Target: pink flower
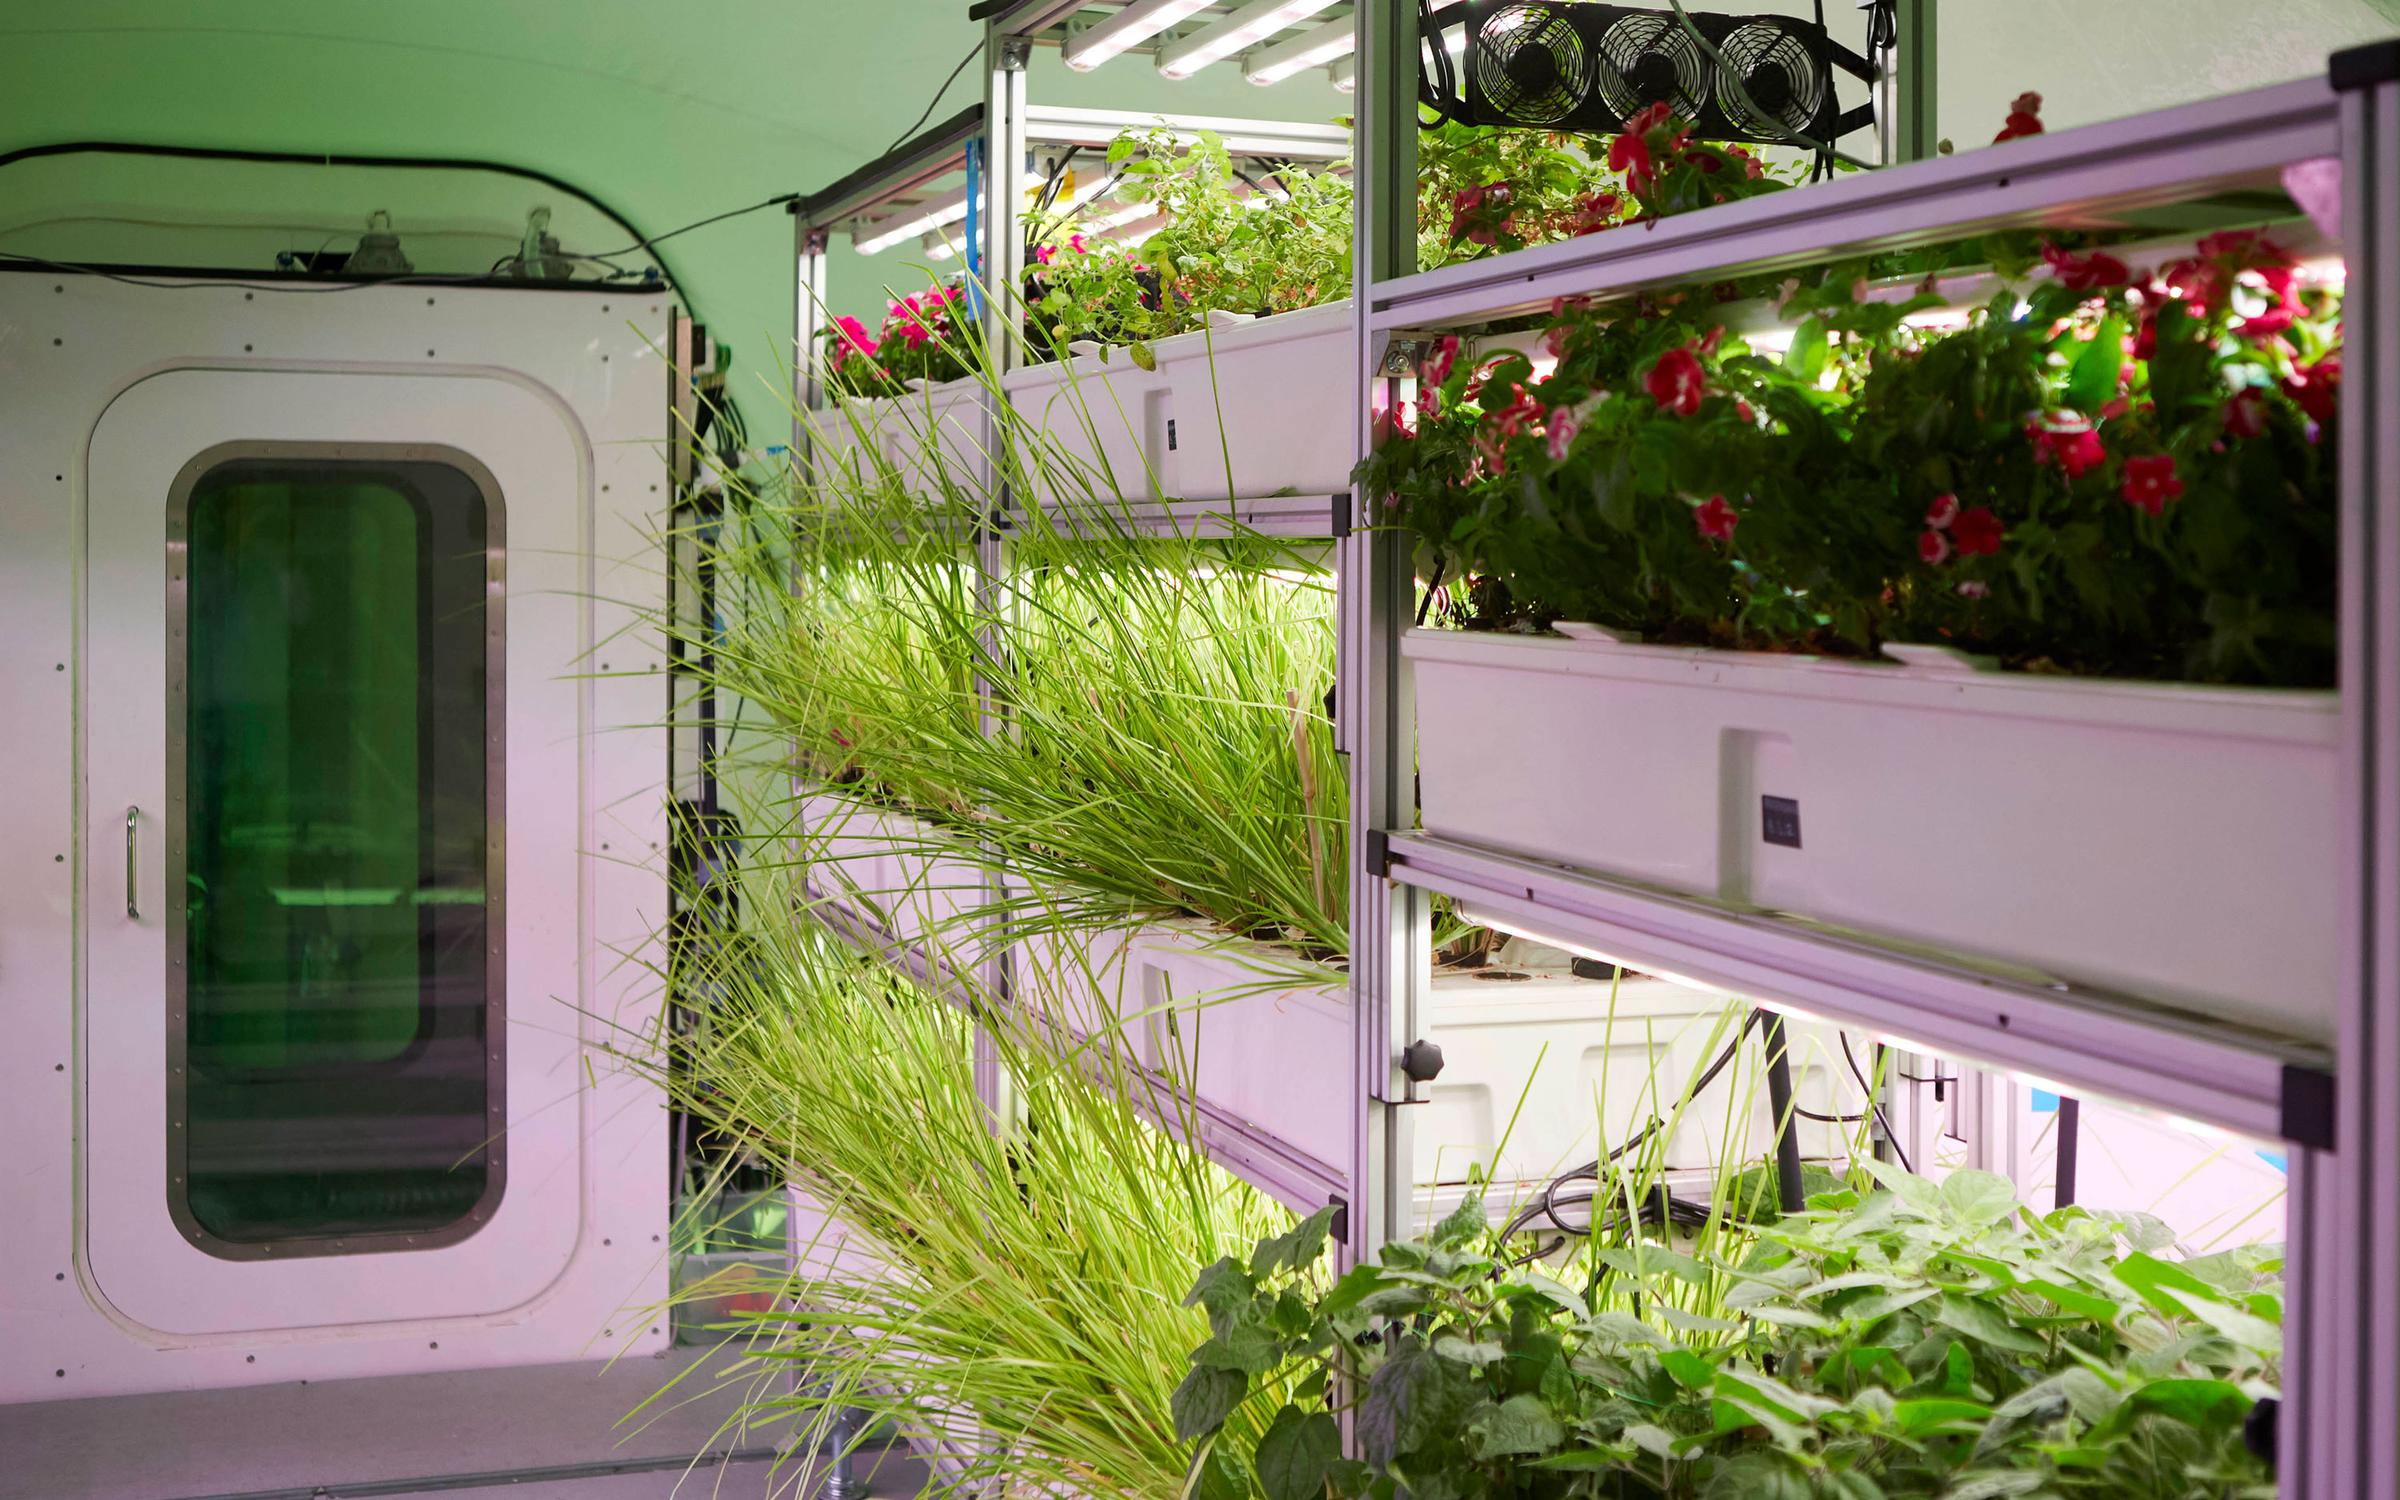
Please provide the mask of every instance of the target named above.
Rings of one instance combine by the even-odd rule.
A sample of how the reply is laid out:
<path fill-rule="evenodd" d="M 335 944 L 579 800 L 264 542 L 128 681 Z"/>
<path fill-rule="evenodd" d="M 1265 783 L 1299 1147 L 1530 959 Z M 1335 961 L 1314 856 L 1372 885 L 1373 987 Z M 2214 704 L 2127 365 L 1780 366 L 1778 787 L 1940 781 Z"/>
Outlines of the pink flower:
<path fill-rule="evenodd" d="M 1454 335 L 1446 335 L 1435 342 L 1433 352 L 1424 359 L 1421 374 L 1422 383 L 1429 386 L 1439 386 L 1448 379 L 1460 346 L 1460 339 Z"/>
<path fill-rule="evenodd" d="M 1555 462 L 1563 461 L 1566 457 L 1573 439 L 1579 428 L 1579 420 L 1571 408 L 1561 406 L 1551 410 L 1546 419 L 1546 438 L 1549 457 Z"/>
<path fill-rule="evenodd" d="M 2265 432 L 2268 420 L 2265 393 L 2258 387 L 2245 387 L 2224 404 L 2223 419 L 2227 435 L 2239 439 L 2256 438 Z"/>
<path fill-rule="evenodd" d="M 872 357 L 878 347 L 879 341 L 869 334 L 860 320 L 853 316 L 843 315 L 834 320 L 840 346 L 845 346 L 836 352 L 845 354 L 851 350 L 860 355 Z"/>
<path fill-rule="evenodd" d="M 1573 331 L 1566 325 L 1562 324 L 1551 327 L 1545 331 L 1539 342 L 1539 346 L 1545 354 L 1554 360 L 1563 359 L 1566 345 Z"/>
<path fill-rule="evenodd" d="M 2185 491 L 2175 472 L 2175 461 L 2171 455 L 2153 455 L 2129 458 L 2125 464 L 2125 475 L 2120 495 L 2125 501 L 2155 517 L 2163 514 L 2166 505 Z"/>
<path fill-rule="evenodd" d="M 1939 565 L 1947 560 L 1951 552 L 1951 542 L 1941 531 L 1929 529 L 1921 532 L 1918 545 L 1921 560 L 1929 565 Z"/>
<path fill-rule="evenodd" d="M 1929 507 L 1925 519 L 1926 526 L 1936 530 L 1947 529 L 1958 516 L 1960 507 L 1955 494 L 1946 493 L 1936 497 Z"/>
<path fill-rule="evenodd" d="M 1036 247 L 1034 254 L 1036 263 L 1045 266 L 1050 265 L 1055 259 L 1057 252 L 1056 246 L 1045 244 Z"/>
<path fill-rule="evenodd" d="M 1503 180 L 1462 189 L 1453 195 L 1453 209 L 1449 234 L 1454 241 L 1461 239 L 1488 246 L 1495 244 L 1498 229 L 1506 224 L 1513 195 L 1513 184 Z"/>
<path fill-rule="evenodd" d="M 2121 260 L 2097 250 L 2078 256 L 2058 249 L 2055 245 L 2045 242 L 2040 253 L 2060 285 L 2071 291 L 2089 291 L 2124 286 L 2130 281 L 2130 271 Z"/>
<path fill-rule="evenodd" d="M 1994 556 L 2000 551 L 2004 532 L 2003 524 L 1989 507 L 1979 505 L 1966 509 L 1958 514 L 1951 533 L 1961 556 Z"/>
<path fill-rule="evenodd" d="M 1721 542 L 1730 541 L 1739 520 L 1738 512 L 1719 493 L 1693 510 L 1695 525 L 1702 536 L 1708 540 Z"/>
<path fill-rule="evenodd" d="M 1979 600 L 1989 595 L 1989 585 L 1986 581 L 1969 579 L 1960 581 L 1956 587 L 1956 592 L 1962 597 L 1972 600 Z"/>
<path fill-rule="evenodd" d="M 1663 354 L 1645 378 L 1645 386 L 1661 410 L 1673 410 L 1677 415 L 1687 417 L 1697 413 L 1705 393 L 1705 373 L 1699 361 L 1688 348 L 1679 347 Z"/>
<path fill-rule="evenodd" d="M 1068 247 L 1071 253 L 1080 255 L 1088 253 L 1088 239 L 1084 233 L 1079 231 L 1070 233 L 1068 241 Z M 1135 269 L 1144 269 L 1139 266 Z"/>
<path fill-rule="evenodd" d="M 2338 392 L 2342 369 L 2341 352 L 2337 349 L 2326 354 L 2313 365 L 2295 368 L 2282 384 L 2283 391 L 2312 419 L 2321 424 L 2332 420 L 2338 408 Z"/>
<path fill-rule="evenodd" d="M 1488 414 L 1486 420 L 1501 441 L 1517 436 L 1541 418 L 1543 409 L 1539 400 L 1520 384 L 1512 386 L 1512 397 L 1506 405 Z"/>

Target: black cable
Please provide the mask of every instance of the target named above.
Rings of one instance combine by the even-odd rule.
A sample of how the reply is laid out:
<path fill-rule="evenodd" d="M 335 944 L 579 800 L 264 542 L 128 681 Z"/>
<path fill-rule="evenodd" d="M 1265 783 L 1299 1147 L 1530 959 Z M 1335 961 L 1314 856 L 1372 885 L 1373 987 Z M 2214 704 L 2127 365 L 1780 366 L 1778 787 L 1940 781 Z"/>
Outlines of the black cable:
<path fill-rule="evenodd" d="M 1899 1143 L 1888 1118 L 1875 1100 L 1875 1089 L 1861 1070 L 1849 1043 L 1846 1031 L 1837 1030 L 1837 1036 L 1847 1064 L 1854 1077 L 1859 1083 L 1869 1102 L 1869 1108 L 1902 1169 L 1913 1174 L 1915 1170 Z"/>
<path fill-rule="evenodd" d="M 790 191 L 744 207 L 719 213 L 639 241 L 632 245 L 607 252 L 577 254 L 570 258 L 605 261 L 611 257 L 648 252 L 652 246 L 696 229 L 772 207 L 782 206 L 799 200 L 804 194 Z"/>
<path fill-rule="evenodd" d="M 1420 50 L 1430 47 L 1431 64 L 1420 68 L 1419 102 L 1434 111 L 1436 117 L 1430 124 L 1420 119 L 1421 128 L 1429 130 L 1464 118 L 1464 102 L 1459 92 L 1456 66 L 1442 40 L 1440 28 L 1434 19 L 1431 0 L 1419 0 L 1419 30 Z"/>
<path fill-rule="evenodd" d="M 887 155 L 906 141 L 922 127 L 938 107 L 967 65 L 984 50 L 982 42 L 978 42 L 959 61 L 927 104 L 920 116 L 877 156 Z"/>
<path fill-rule="evenodd" d="M 257 292 L 315 294 L 347 292 L 372 287 L 396 285 L 491 285 L 495 279 L 487 273 L 408 273 L 343 280 L 337 284 L 294 285 L 231 280 L 204 272 L 193 272 L 192 279 L 169 281 L 126 275 L 100 266 L 56 260 L 20 252 L 0 251 L 0 259 L 108 280 L 133 286 L 164 290 L 215 289 L 240 289 Z"/>

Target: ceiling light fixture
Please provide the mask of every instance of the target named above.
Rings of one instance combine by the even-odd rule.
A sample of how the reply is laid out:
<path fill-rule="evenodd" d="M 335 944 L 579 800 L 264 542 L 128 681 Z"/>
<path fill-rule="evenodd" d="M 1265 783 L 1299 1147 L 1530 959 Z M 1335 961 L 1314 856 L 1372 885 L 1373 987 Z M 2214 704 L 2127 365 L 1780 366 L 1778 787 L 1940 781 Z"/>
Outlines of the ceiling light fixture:
<path fill-rule="evenodd" d="M 1069 38 L 1062 49 L 1062 59 L 1069 68 L 1086 72 L 1146 41 L 1204 9 L 1211 0 L 1134 0 L 1113 14 Z"/>

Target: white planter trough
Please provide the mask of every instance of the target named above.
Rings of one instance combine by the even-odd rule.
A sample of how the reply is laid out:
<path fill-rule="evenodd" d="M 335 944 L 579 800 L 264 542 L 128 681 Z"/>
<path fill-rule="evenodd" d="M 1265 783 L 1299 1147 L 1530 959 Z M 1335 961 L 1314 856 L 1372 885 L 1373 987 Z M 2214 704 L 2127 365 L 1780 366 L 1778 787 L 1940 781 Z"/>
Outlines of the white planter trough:
<path fill-rule="evenodd" d="M 1013 372 L 1004 382 L 1016 411 L 1074 465 L 1114 480 L 1114 494 L 1096 477 L 1091 498 L 1224 500 L 1348 491 L 1356 417 L 1351 401 L 1351 303 L 1342 301 L 1258 320 L 1220 315 L 1211 327 L 1153 343 L 1154 369 L 1142 370 L 1124 350 L 1084 346 L 1069 360 Z M 1072 502 L 1085 496 L 1071 484 L 1047 487 L 1044 500 Z"/>
<path fill-rule="evenodd" d="M 899 943 L 972 956 L 980 950 L 965 916 L 988 904 L 984 870 L 970 861 L 941 852 L 948 835 L 912 817 L 831 790 L 817 789 L 803 795 L 799 830 L 814 883 L 822 894 L 839 899 Z"/>
<path fill-rule="evenodd" d="M 1444 1051 L 1446 1064 L 1410 1117 L 1415 1181 L 1424 1188 L 1483 1179 L 1535 1187 L 1673 1113 L 1678 1095 L 1735 1036 L 1716 1027 L 1729 998 L 1658 980 L 1596 981 L 1548 971 L 1510 980 L 1468 971 L 1436 976 L 1428 1032 Z M 1343 982 L 1290 984 L 1195 924 L 1161 923 L 1133 931 L 1033 939 L 1022 948 L 1015 991 L 1030 1008 L 1082 1038 L 1122 1035 L 1123 1056 L 1167 1089 L 1336 1170 L 1349 1160 L 1357 1114 L 1351 1006 Z M 1706 1170 L 1724 1153 L 1763 1160 L 1774 1124 L 1755 1034 L 1732 1066 L 1684 1113 L 1667 1145 L 1667 1165 L 1678 1170 Z M 1832 1027 L 1795 1021 L 1786 1028 L 1797 1104 L 1822 1114 L 1841 1115 L 1863 1107 Z M 1855 1127 L 1804 1120 L 1796 1122 L 1804 1157 L 1839 1159 Z M 1853 1038 L 1861 1068 L 1871 1065 L 1869 1042 Z"/>
<path fill-rule="evenodd" d="M 1402 644 L 1416 681 L 1423 827 L 1436 837 L 1632 879 L 1746 908 L 1770 910 L 2059 982 L 2118 992 L 2312 1041 L 2331 1040 L 2339 876 L 2337 706 L 2333 695 L 1980 672 L 1937 660 L 1902 666 L 1568 639 L 1415 631 Z"/>
<path fill-rule="evenodd" d="M 987 392 L 978 377 L 966 376 L 938 384 L 921 384 L 906 394 L 872 399 L 843 397 L 832 408 L 812 414 L 812 435 L 821 475 L 854 472 L 864 479 L 887 466 L 911 492 L 935 493 L 946 475 L 952 485 L 974 489 L 982 484 L 985 467 L 982 403 Z"/>

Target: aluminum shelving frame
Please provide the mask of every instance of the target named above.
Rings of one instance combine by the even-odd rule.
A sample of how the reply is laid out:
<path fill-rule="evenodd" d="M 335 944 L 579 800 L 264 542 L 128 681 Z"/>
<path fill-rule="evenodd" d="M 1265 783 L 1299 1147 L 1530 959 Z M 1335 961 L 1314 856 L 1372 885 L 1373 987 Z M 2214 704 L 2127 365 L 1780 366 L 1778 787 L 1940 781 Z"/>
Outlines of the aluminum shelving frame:
<path fill-rule="evenodd" d="M 1558 295 L 1597 295 L 1797 265 L 1842 253 L 2190 199 L 2220 188 L 2273 183 L 2286 164 L 2336 156 L 2343 162 L 2347 365 L 2341 461 L 2341 706 L 2351 845 L 2344 849 L 2346 978 L 2335 1055 L 2127 1004 L 2020 984 L 1562 866 L 1513 859 L 1413 834 L 1413 705 L 1398 648 L 1413 597 L 1405 545 L 1381 532 L 1344 542 L 1343 691 L 1353 768 L 1353 945 L 1362 1092 L 1373 1101 L 1357 1140 L 1363 1209 L 1352 1218 L 1353 1254 L 1398 1231 L 1410 1083 L 1399 1064 L 1429 983 L 1428 895 L 1441 891 L 1491 920 L 1648 969 L 1717 985 L 1994 1066 L 2019 1070 L 2291 1145 L 2287 1398 L 2279 1413 L 2284 1495 L 2386 1500 L 2400 1483 L 2400 784 L 2400 411 L 2400 42 L 2340 55 L 2328 76 L 1738 203 L 1654 225 L 1416 274 L 1405 211 L 1413 202 L 1417 41 L 1412 7 L 1390 7 L 1360 37 L 1359 449 L 1367 443 L 1367 387 L 1406 368 L 1410 336 L 1542 310 Z"/>

